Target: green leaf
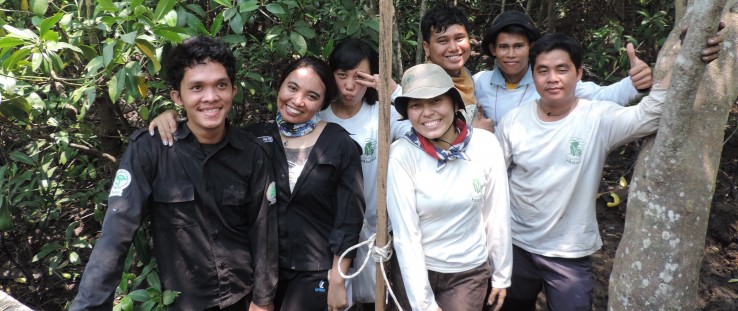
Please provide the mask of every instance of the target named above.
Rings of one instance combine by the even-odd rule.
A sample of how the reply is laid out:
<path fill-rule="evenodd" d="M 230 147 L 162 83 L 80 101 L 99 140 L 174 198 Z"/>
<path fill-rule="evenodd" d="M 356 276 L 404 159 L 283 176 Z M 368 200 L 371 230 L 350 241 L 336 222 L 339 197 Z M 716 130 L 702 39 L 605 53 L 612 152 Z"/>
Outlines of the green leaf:
<path fill-rule="evenodd" d="M 237 13 L 229 20 L 231 28 L 236 34 L 243 34 L 244 22 L 240 14 Z"/>
<path fill-rule="evenodd" d="M 212 0 L 215 2 L 223 6 L 228 7 L 232 7 L 231 2 L 232 1 L 226 0 Z"/>
<path fill-rule="evenodd" d="M 179 296 L 180 292 L 176 291 L 165 290 L 163 294 L 163 304 L 165 305 L 169 305 L 173 303 L 175 299 Z"/>
<path fill-rule="evenodd" d="M 46 33 L 47 32 L 55 25 L 59 22 L 64 15 L 63 14 L 63 13 L 58 13 L 46 19 L 45 19 L 40 23 L 38 27 L 39 29 L 39 36 L 44 37 Z"/>
<path fill-rule="evenodd" d="M 59 243 L 55 242 L 47 244 L 46 244 L 42 247 L 40 252 L 33 256 L 32 261 L 32 262 L 36 262 L 42 259 L 51 253 L 54 252 L 58 250 L 62 247 Z"/>
<path fill-rule="evenodd" d="M 119 10 L 118 9 L 115 5 L 112 0 L 97 0 L 98 4 L 97 8 L 104 11 L 112 12 L 116 12 Z"/>
<path fill-rule="evenodd" d="M 302 21 L 297 21 L 295 24 L 295 31 L 302 35 L 304 37 L 308 39 L 312 39 L 316 37 L 316 33 L 306 22 Z"/>
<path fill-rule="evenodd" d="M 8 231 L 13 229 L 12 216 L 10 210 L 10 204 L 4 204 L 5 200 L 4 195 L 0 192 L 0 231 Z"/>
<path fill-rule="evenodd" d="M 286 13 L 283 7 L 280 5 L 276 3 L 269 3 L 271 4 L 267 4 L 266 7 L 267 11 L 268 11 L 276 15 L 283 15 Z"/>
<path fill-rule="evenodd" d="M 735 279 L 731 279 L 727 282 L 730 283 L 738 283 L 738 279 L 734 278 Z"/>
<path fill-rule="evenodd" d="M 151 287 L 160 291 L 161 291 L 161 283 L 159 277 L 157 273 L 151 273 L 147 275 L 147 282 L 149 285 Z"/>
<path fill-rule="evenodd" d="M 120 305 L 121 310 L 126 311 L 132 311 L 133 309 L 133 305 L 134 305 L 133 301 L 130 297 L 126 296 L 122 298 L 119 305 Z"/>
<path fill-rule="evenodd" d="M 33 53 L 31 58 L 32 70 L 36 72 L 41 65 L 43 60 L 43 55 L 39 52 L 35 52 L 37 53 Z"/>
<path fill-rule="evenodd" d="M 305 55 L 307 51 L 307 43 L 304 37 L 298 33 L 297 32 L 293 32 L 291 33 L 290 34 L 290 41 L 297 54 L 301 55 Z"/>
<path fill-rule="evenodd" d="M 221 28 L 222 28 L 222 24 L 224 19 L 222 12 L 218 14 L 217 14 L 213 21 L 213 22 L 210 29 L 210 34 L 214 35 L 218 34 Z"/>
<path fill-rule="evenodd" d="M 211 35 L 210 34 L 208 30 L 200 20 L 196 16 L 192 14 L 188 14 L 186 24 L 192 29 L 196 30 L 199 34 L 207 36 Z"/>
<path fill-rule="evenodd" d="M 11 35 L 16 37 L 27 40 L 34 40 L 38 38 L 35 33 L 27 29 L 21 30 L 6 24 L 2 26 L 4 30 L 8 32 L 10 36 Z"/>
<path fill-rule="evenodd" d="M 187 4 L 186 6 L 189 10 L 193 12 L 199 16 L 202 17 L 206 16 L 206 12 L 204 11 L 200 5 L 196 4 Z"/>
<path fill-rule="evenodd" d="M 139 50 L 147 56 L 151 60 L 155 70 L 157 73 L 161 69 L 161 65 L 156 55 L 155 47 L 147 41 L 142 39 L 135 39 L 135 43 Z"/>
<path fill-rule="evenodd" d="M 20 121 L 25 122 L 28 120 L 28 116 L 32 108 L 25 97 L 16 97 L 9 100 L 5 99 L 0 106 L 0 116 L 8 118 L 14 118 Z"/>
<path fill-rule="evenodd" d="M 130 4 L 131 9 L 132 8 L 135 8 L 141 6 L 143 4 L 144 0 L 132 0 Z"/>
<path fill-rule="evenodd" d="M 20 162 L 29 165 L 34 165 L 36 164 L 34 160 L 26 154 L 20 151 L 14 151 L 9 155 L 11 160 L 16 162 Z"/>
<path fill-rule="evenodd" d="M 128 298 L 129 296 L 132 300 L 142 302 L 146 301 L 150 299 L 150 296 L 145 289 L 139 289 L 132 292 L 130 292 L 127 296 Z"/>
<path fill-rule="evenodd" d="M 108 91 L 111 101 L 116 102 L 119 98 L 123 91 L 125 83 L 126 75 L 124 70 L 119 70 L 110 80 L 108 84 Z"/>
<path fill-rule="evenodd" d="M 107 67 L 113 60 L 115 55 L 115 41 L 111 41 L 105 44 L 103 48 L 103 65 Z"/>
<path fill-rule="evenodd" d="M 48 8 L 48 0 L 30 0 L 29 2 L 31 11 L 36 15 L 39 16 L 43 16 L 46 12 Z"/>
<path fill-rule="evenodd" d="M 74 233 L 74 230 L 79 226 L 79 222 L 77 221 L 75 221 L 70 224 L 67 227 L 65 231 L 65 236 L 66 240 L 71 240 L 72 237 Z"/>
<path fill-rule="evenodd" d="M 154 15 L 154 20 L 157 21 L 162 19 L 165 15 L 171 11 L 176 3 L 176 0 L 162 0 L 160 1 L 159 1 L 156 7 Z"/>
<path fill-rule="evenodd" d="M 153 29 L 154 34 L 158 36 L 163 37 L 175 43 L 181 43 L 183 39 L 179 32 L 176 32 L 169 29 L 169 27 L 160 27 L 162 28 L 157 28 Z"/>
<path fill-rule="evenodd" d="M 69 254 L 69 262 L 75 265 L 79 265 L 81 262 L 79 255 L 76 252 L 72 251 Z"/>
<path fill-rule="evenodd" d="M 13 47 L 23 44 L 25 42 L 21 39 L 17 38 L 14 37 L 6 36 L 2 38 L 0 38 L 0 48 Z"/>
<path fill-rule="evenodd" d="M 234 44 L 238 44 L 246 42 L 246 38 L 242 35 L 227 35 L 220 38 L 224 41 L 224 42 Z"/>
<path fill-rule="evenodd" d="M 246 2 L 239 3 L 239 11 L 242 12 L 249 12 L 256 11 L 259 7 L 259 3 L 256 1 L 244 1 Z"/>
<path fill-rule="evenodd" d="M 138 34 L 137 30 L 133 32 L 130 32 L 123 35 L 119 38 L 124 42 L 132 45 L 135 44 L 135 40 Z"/>
<path fill-rule="evenodd" d="M 81 48 L 71 44 L 64 42 L 48 42 L 46 45 L 47 49 L 55 52 L 61 49 L 68 49 L 77 52 L 85 54 Z"/>

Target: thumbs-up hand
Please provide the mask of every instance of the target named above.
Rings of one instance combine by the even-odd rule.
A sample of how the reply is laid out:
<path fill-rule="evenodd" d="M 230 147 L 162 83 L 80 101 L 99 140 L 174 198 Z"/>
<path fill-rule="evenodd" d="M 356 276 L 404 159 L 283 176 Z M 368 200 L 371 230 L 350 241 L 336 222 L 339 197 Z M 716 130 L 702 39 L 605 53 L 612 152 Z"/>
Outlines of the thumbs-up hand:
<path fill-rule="evenodd" d="M 637 90 L 642 91 L 646 91 L 650 89 L 653 83 L 652 78 L 652 71 L 650 67 L 643 61 L 638 58 L 635 53 L 635 49 L 632 43 L 628 43 L 626 46 L 626 51 L 629 59 L 630 65 L 629 75 L 631 79 L 633 85 Z"/>

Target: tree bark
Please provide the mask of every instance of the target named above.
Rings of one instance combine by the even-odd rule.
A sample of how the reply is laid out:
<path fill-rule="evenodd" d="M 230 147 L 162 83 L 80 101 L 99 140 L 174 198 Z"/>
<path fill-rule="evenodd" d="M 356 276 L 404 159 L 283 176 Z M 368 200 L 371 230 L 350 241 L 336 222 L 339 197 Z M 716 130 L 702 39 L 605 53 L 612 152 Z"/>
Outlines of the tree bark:
<path fill-rule="evenodd" d="M 555 31 L 555 20 L 556 22 L 555 12 L 554 7 L 555 9 L 555 1 L 553 0 L 548 0 L 547 3 L 547 12 L 546 16 L 547 26 L 547 30 L 546 28 L 547 33 L 554 33 Z"/>
<path fill-rule="evenodd" d="M 425 54 L 422 43 L 423 43 L 423 39 L 422 32 L 420 28 L 420 22 L 417 29 L 417 41 L 416 56 L 415 63 L 420 64 L 425 62 Z M 427 0 L 421 0 L 420 6 L 419 17 L 421 18 L 426 13 L 427 9 Z"/>
<path fill-rule="evenodd" d="M 609 310 L 694 310 L 709 214 L 723 144 L 722 139 L 729 110 L 738 95 L 738 71 L 735 46 L 726 43 L 719 59 L 707 66 L 698 59 L 708 35 L 716 33 L 721 14 L 726 7 L 727 0 L 697 0 L 688 9 L 685 20 L 689 23 L 689 32 L 680 49 L 679 36 L 681 27 L 675 27 L 660 54 L 655 69 L 655 81 L 661 80 L 669 68 L 673 68 L 672 81 L 665 101 L 666 106 L 661 118 L 658 134 L 644 145 L 638 160 L 631 185 L 624 233 L 617 251 L 609 285 Z M 724 32 L 725 42 L 734 42 L 737 23 L 734 13 L 723 17 L 730 29 Z M 733 7 L 738 0 L 730 0 Z"/>

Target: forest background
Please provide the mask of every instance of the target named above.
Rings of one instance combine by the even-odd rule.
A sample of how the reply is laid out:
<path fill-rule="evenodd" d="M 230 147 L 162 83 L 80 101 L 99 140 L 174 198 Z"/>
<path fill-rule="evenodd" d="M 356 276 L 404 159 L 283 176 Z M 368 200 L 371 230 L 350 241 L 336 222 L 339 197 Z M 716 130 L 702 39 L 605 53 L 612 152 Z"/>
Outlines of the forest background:
<path fill-rule="evenodd" d="M 221 36 L 233 49 L 239 62 L 237 81 L 239 92 L 229 119 L 241 125 L 272 119 L 278 78 L 282 68 L 293 58 L 311 54 L 325 59 L 337 42 L 350 36 L 365 39 L 376 47 L 379 33 L 378 0 L 363 1 L 241 0 L 159 1 L 143 0 L 0 0 L 0 241 L 0 289 L 36 310 L 63 310 L 76 294 L 76 286 L 99 232 L 112 177 L 130 134 L 165 109 L 176 109 L 168 97 L 168 86 L 163 82 L 161 61 L 172 46 L 193 35 Z M 578 38 L 586 48 L 585 79 L 606 85 L 625 77 L 628 69 L 625 42 L 636 43 L 639 57 L 651 65 L 674 23 L 674 0 L 588 0 L 570 1 L 536 0 L 468 1 L 396 0 L 393 42 L 393 75 L 396 82 L 404 69 L 420 62 L 418 24 L 425 9 L 442 2 L 462 7 L 470 17 L 473 54 L 467 65 L 471 72 L 492 68 L 493 61 L 481 53 L 480 40 L 493 19 L 503 10 L 525 10 L 544 32 L 567 32 Z M 738 176 L 738 107 L 734 105 L 725 129 L 725 140 L 702 265 L 698 308 L 706 310 L 738 310 Z M 146 228 L 142 226 L 132 247 L 116 298 L 120 310 L 159 310 L 172 301 L 177 294 L 161 290 Z M 607 301 L 607 282 L 614 252 L 623 229 L 625 204 L 607 209 L 606 195 L 598 200 L 598 217 L 605 246 L 595 257 L 597 285 L 595 308 L 604 311 Z M 601 187 L 603 193 L 614 192 L 624 199 L 640 143 L 632 143 L 611 154 Z"/>

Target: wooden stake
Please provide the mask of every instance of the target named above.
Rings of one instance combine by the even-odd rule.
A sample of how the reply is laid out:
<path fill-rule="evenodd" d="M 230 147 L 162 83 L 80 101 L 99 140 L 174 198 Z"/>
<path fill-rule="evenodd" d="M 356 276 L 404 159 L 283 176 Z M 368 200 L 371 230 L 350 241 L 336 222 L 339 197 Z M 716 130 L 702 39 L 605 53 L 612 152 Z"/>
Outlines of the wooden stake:
<path fill-rule="evenodd" d="M 380 106 L 379 111 L 378 144 L 377 217 L 376 246 L 381 248 L 387 245 L 388 239 L 386 196 L 386 190 L 388 159 L 390 140 L 389 132 L 391 104 L 390 95 L 393 90 L 389 90 L 389 79 L 392 79 L 392 24 L 394 13 L 394 8 L 391 0 L 380 0 L 380 12 L 379 17 L 380 21 L 379 42 L 379 100 Z M 375 303 L 375 311 L 385 311 L 385 286 L 381 263 L 377 263 L 376 272 Z"/>

